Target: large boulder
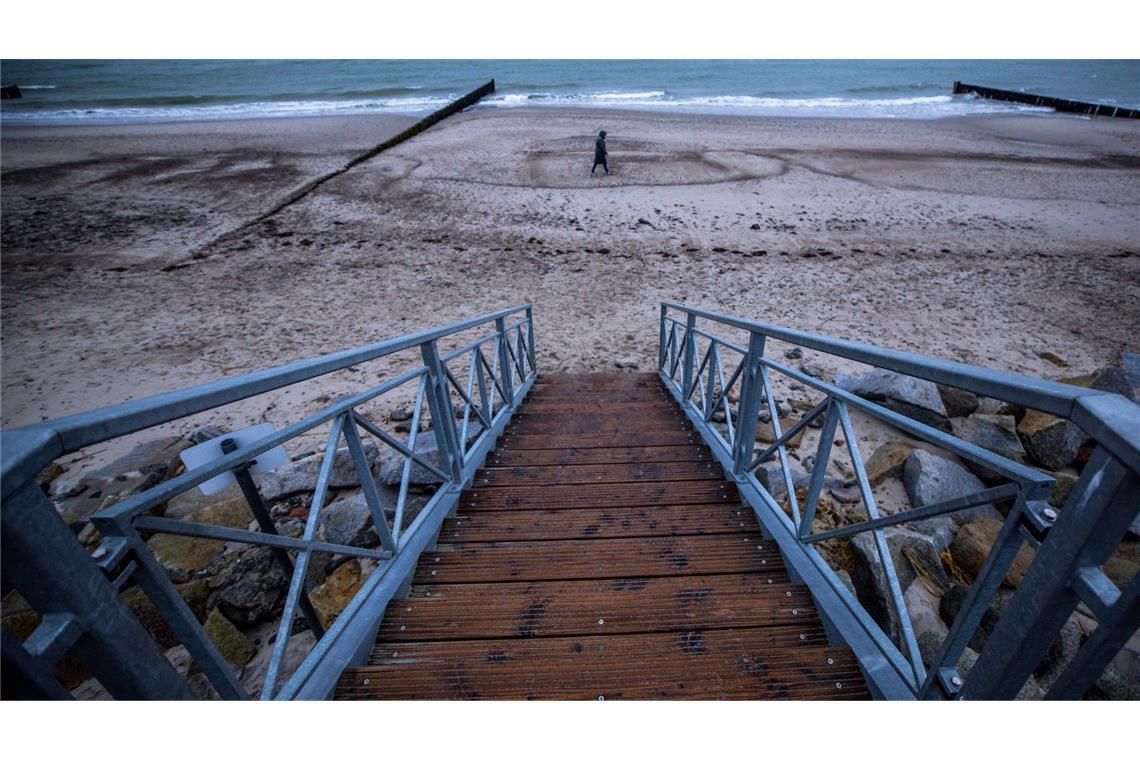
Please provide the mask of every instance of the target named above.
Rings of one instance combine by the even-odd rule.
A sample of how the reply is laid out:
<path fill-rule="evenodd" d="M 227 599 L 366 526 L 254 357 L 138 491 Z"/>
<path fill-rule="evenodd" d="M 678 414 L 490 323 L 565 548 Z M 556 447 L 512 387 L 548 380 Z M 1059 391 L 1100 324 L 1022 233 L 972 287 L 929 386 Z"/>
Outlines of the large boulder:
<path fill-rule="evenodd" d="M 952 420 L 954 436 L 1000 456 L 1018 463 L 1024 463 L 1026 455 L 1016 430 L 1016 419 L 1012 416 L 1002 415 L 975 414 L 971 416 Z M 1001 474 L 982 464 L 967 460 L 967 467 L 989 484 L 1005 480 Z"/>
<path fill-rule="evenodd" d="M 1029 456 L 1035 461 L 1048 469 L 1057 470 L 1071 464 L 1077 457 L 1079 450 L 1087 438 L 1083 430 L 1071 421 L 1036 410 L 1029 410 L 1017 425 L 1017 432 Z"/>
<path fill-rule="evenodd" d="M 945 385 L 938 385 L 939 393 L 949 417 L 954 418 L 967 416 L 977 411 L 979 404 L 979 399 L 977 395 L 971 392 Z"/>
<path fill-rule="evenodd" d="M 341 496 L 321 510 L 320 530 L 321 539 L 332 543 L 364 547 L 373 547 L 379 545 L 379 536 L 374 527 L 371 510 L 361 489 Z M 381 485 L 377 489 L 383 511 L 390 527 L 396 511 L 399 492 L 397 487 Z M 429 499 L 423 495 L 409 493 L 406 499 L 403 526 L 410 525 Z"/>
<path fill-rule="evenodd" d="M 103 467 L 83 474 L 77 481 L 65 482 L 62 478 L 55 481 L 53 497 L 58 511 L 68 525 L 77 532 L 83 528 L 91 514 L 119 502 L 128 497 L 149 489 L 181 471 L 180 453 L 191 445 L 189 441 L 179 436 L 170 436 L 140 443 L 124 456 Z"/>
<path fill-rule="evenodd" d="M 948 627 L 939 616 L 939 599 L 923 581 L 917 579 L 905 590 L 904 599 L 923 661 L 928 667 L 932 664 L 948 633 Z"/>
<path fill-rule="evenodd" d="M 310 592 L 310 599 L 323 625 L 327 629 L 360 589 L 367 576 L 362 572 L 361 561 L 354 559 L 350 559 L 342 564 L 328 576 L 325 581 Z"/>
<path fill-rule="evenodd" d="M 1002 523 L 996 519 L 982 517 L 962 525 L 948 549 L 956 566 L 971 579 L 976 578 L 990 553 L 1002 527 Z M 1004 577 L 1005 585 L 1015 588 L 1019 586 L 1035 556 L 1034 550 L 1027 545 L 1023 545 L 1008 569 Z"/>
<path fill-rule="evenodd" d="M 875 369 L 861 376 L 841 374 L 836 377 L 836 385 L 842 389 L 880 404 L 893 411 L 945 432 L 950 432 L 948 415 L 937 385 L 931 382 L 881 369 Z"/>
<path fill-rule="evenodd" d="M 225 554 L 202 573 L 209 575 L 209 583 L 212 590 L 211 604 L 216 606 L 230 621 L 239 627 L 244 627 L 271 617 L 282 600 L 289 578 L 268 547 L 250 547 L 242 550 Z"/>
<path fill-rule="evenodd" d="M 406 459 L 402 453 L 387 446 L 382 455 L 379 467 L 378 480 L 382 485 L 400 486 Z M 432 464 L 445 473 L 448 469 L 442 462 L 442 458 L 436 438 L 434 430 L 429 430 L 417 435 L 414 451 L 418 457 Z M 415 486 L 439 486 L 444 481 L 436 474 L 417 463 L 413 463 L 409 477 L 409 484 Z M 469 423 L 466 439 L 468 447 L 483 430 L 477 422 Z"/>
<path fill-rule="evenodd" d="M 852 578 L 859 600 L 870 615 L 897 644 L 901 640 L 899 622 L 891 603 L 888 584 L 872 533 L 864 532 L 852 537 L 851 544 L 854 564 Z M 900 589 L 908 589 L 919 577 L 930 588 L 941 590 L 951 587 L 950 581 L 942 565 L 936 545 L 931 537 L 917 532 L 898 527 L 887 527 L 883 531 Z"/>
<path fill-rule="evenodd" d="M 909 499 L 913 507 L 921 507 L 972 494 L 984 490 L 985 486 L 983 482 L 959 464 L 921 449 L 915 449 L 907 458 L 904 468 L 903 481 Z M 960 524 L 976 517 L 985 516 L 1000 518 L 1000 514 L 991 504 L 952 513 L 951 518 Z"/>
<path fill-rule="evenodd" d="M 990 635 L 996 626 L 1012 592 L 1000 590 L 989 602 L 968 644 L 972 648 L 980 652 Z M 952 625 L 960 613 L 970 590 L 967 586 L 955 583 L 945 592 L 939 601 L 939 614 L 947 625 Z"/>
<path fill-rule="evenodd" d="M 257 479 L 262 498 L 269 503 L 296 493 L 314 491 L 324 457 L 323 452 L 303 457 L 269 472 L 261 474 Z M 360 487 L 360 478 L 348 448 L 344 447 L 337 450 L 329 480 L 329 487 L 335 489 Z M 384 448 L 372 441 L 363 441 L 363 447 L 371 472 L 375 476 Z"/>
<path fill-rule="evenodd" d="M 246 636 L 239 631 L 216 607 L 210 612 L 203 629 L 213 642 L 224 659 L 232 665 L 241 666 L 249 662 L 256 655 L 256 649 Z"/>
<path fill-rule="evenodd" d="M 889 441 L 879 446 L 864 463 L 864 467 L 871 486 L 877 486 L 884 480 L 901 472 L 907 458 L 914 449 L 911 445 L 894 441 Z"/>
<path fill-rule="evenodd" d="M 311 651 L 316 642 L 316 637 L 312 631 L 307 630 L 291 635 L 285 645 L 284 655 L 280 664 L 278 681 L 279 685 L 286 683 Z M 273 636 L 259 650 L 252 660 L 247 664 L 242 672 L 240 680 L 252 699 L 259 699 L 274 648 Z"/>
<path fill-rule="evenodd" d="M 226 548 L 225 542 L 195 537 L 159 534 L 148 540 L 148 546 L 168 575 L 176 583 L 186 582 L 223 555 Z M 186 515 L 185 521 L 238 529 L 247 529 L 254 518 L 248 504 L 242 496 L 204 505 Z"/>

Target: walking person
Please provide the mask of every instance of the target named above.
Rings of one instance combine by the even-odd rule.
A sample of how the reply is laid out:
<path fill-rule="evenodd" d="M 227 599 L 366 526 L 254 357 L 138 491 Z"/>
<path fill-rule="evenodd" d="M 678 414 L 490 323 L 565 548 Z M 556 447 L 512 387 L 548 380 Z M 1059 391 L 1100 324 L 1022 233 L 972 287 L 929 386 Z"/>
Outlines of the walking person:
<path fill-rule="evenodd" d="M 607 151 L 605 140 L 607 133 L 605 130 L 601 130 L 595 142 L 595 151 L 594 162 L 591 170 L 591 174 L 595 173 L 596 168 L 599 164 L 603 166 L 607 175 L 610 173 L 608 168 Z"/>

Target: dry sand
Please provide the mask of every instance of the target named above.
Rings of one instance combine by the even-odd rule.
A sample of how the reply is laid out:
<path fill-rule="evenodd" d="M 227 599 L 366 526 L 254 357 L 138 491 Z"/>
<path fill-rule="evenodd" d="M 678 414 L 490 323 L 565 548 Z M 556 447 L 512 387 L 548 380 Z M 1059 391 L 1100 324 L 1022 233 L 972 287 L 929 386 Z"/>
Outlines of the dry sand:
<path fill-rule="evenodd" d="M 650 370 L 656 353 L 658 303 L 670 299 L 809 330 L 1045 377 L 1091 370 L 1140 345 L 1140 124 L 1127 120 L 992 116 L 926 121 L 720 117 L 548 109 L 476 111 L 457 116 L 333 180 L 249 232 L 209 244 L 304 183 L 410 123 L 400 118 L 340 117 L 127 127 L 5 128 L 2 134 L 2 421 L 7 428 L 374 341 L 524 301 L 535 305 L 539 358 L 543 371 L 612 370 L 615 357 L 632 356 Z M 265 419 L 284 424 L 314 411 L 329 398 L 387 377 L 401 362 L 380 361 L 322 382 L 273 393 L 170 426 L 183 432 L 207 421 L 235 427 Z M 607 128 L 613 175 L 589 175 L 594 133 Z M 1069 363 L 1062 369 L 1040 357 L 1050 351 Z"/>

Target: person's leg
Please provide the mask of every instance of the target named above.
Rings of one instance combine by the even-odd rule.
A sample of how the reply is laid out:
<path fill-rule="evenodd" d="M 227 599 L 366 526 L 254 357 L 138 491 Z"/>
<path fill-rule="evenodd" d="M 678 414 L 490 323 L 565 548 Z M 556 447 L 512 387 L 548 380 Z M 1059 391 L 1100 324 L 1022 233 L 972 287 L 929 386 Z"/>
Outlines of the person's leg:
<path fill-rule="evenodd" d="M 608 157 L 607 159 L 603 161 L 603 166 L 605 170 L 606 174 L 609 174 L 610 172 L 608 168 Z"/>
<path fill-rule="evenodd" d="M 591 170 L 591 174 L 594 174 L 596 169 L 597 163 L 595 162 L 592 166 Z"/>

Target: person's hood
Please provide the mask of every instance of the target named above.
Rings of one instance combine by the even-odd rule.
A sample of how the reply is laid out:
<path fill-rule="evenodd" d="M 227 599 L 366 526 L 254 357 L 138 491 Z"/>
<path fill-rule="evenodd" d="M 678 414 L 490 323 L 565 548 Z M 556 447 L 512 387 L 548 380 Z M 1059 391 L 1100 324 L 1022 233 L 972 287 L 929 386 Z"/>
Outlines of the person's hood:
<path fill-rule="evenodd" d="M 604 138 L 606 137 L 607 133 L 604 129 L 599 132 L 599 137 Z"/>

